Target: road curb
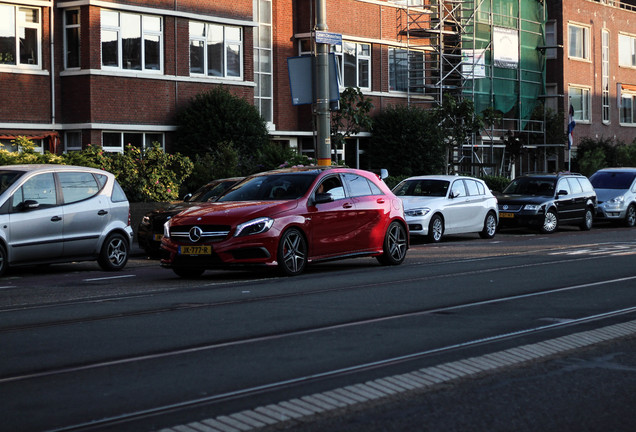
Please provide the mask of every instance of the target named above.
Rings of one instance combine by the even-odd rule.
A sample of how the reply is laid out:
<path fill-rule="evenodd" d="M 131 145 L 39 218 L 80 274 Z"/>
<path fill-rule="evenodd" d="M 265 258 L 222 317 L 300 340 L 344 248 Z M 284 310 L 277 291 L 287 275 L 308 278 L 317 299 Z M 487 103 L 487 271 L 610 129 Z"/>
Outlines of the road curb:
<path fill-rule="evenodd" d="M 158 432 L 231 432 L 254 431 L 285 422 L 295 422 L 300 424 L 317 414 L 351 407 L 368 402 L 391 398 L 399 394 L 416 391 L 420 392 L 444 383 L 534 361 L 573 351 L 600 343 L 631 336 L 636 334 L 636 320 L 597 329 L 577 333 L 479 356 L 433 366 L 406 373 L 382 378 L 274 404 L 240 412 L 162 429 Z"/>

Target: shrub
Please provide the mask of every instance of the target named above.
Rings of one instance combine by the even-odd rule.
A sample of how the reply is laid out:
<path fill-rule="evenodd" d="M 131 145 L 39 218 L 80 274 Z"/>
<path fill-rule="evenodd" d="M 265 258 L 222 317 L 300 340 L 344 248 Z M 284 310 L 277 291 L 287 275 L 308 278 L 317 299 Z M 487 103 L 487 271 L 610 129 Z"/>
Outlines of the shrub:
<path fill-rule="evenodd" d="M 386 168 L 394 176 L 406 176 L 432 174 L 437 174 L 444 171 L 444 159 L 445 149 L 440 129 L 436 125 L 430 112 L 414 106 L 393 106 L 385 109 L 374 118 L 372 135 L 367 152 L 371 166 Z"/>
<path fill-rule="evenodd" d="M 505 187 L 509 184 L 511 180 L 507 177 L 499 176 L 483 176 L 481 178 L 493 192 L 502 192 Z"/>
<path fill-rule="evenodd" d="M 55 155 L 48 152 L 41 154 L 34 152 L 32 142 L 23 137 L 18 137 L 15 141 L 20 150 L 14 153 L 0 148 L 0 165 L 31 164 L 42 163 L 72 165 L 90 167 L 106 170 L 114 174 L 131 202 L 144 201 L 150 202 L 176 200 L 179 195 L 179 189 L 182 183 L 192 173 L 193 165 L 190 159 L 177 153 L 173 155 L 165 153 L 157 142 L 152 147 L 142 150 L 131 145 L 126 146 L 123 154 L 104 152 L 101 147 L 89 145 L 81 151 L 59 155 Z"/>
<path fill-rule="evenodd" d="M 188 106 L 181 110 L 176 116 L 177 132 L 177 144 L 180 151 L 184 154 L 193 158 L 197 155 L 214 154 L 226 143 L 232 143 L 239 156 L 239 166 L 244 171 L 240 174 L 248 174 L 254 169 L 256 156 L 259 150 L 269 142 L 269 136 L 265 121 L 255 107 L 244 99 L 233 95 L 221 85 L 205 93 L 197 95 Z"/>

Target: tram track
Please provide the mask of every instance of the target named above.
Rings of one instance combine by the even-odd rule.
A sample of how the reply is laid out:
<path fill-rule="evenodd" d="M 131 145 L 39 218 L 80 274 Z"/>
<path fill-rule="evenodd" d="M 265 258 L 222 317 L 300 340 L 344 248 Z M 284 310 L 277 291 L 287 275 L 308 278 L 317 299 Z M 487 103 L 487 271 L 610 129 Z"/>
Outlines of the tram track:
<path fill-rule="evenodd" d="M 288 298 L 317 295 L 338 292 L 343 292 L 382 286 L 431 281 L 453 277 L 469 276 L 510 270 L 525 269 L 533 267 L 550 266 L 568 263 L 598 259 L 598 256 L 582 257 L 578 256 L 544 262 L 520 264 L 460 272 L 438 274 L 369 283 L 364 283 L 302 291 L 266 295 L 211 302 L 191 303 L 179 303 L 164 307 L 70 319 L 11 326 L 0 326 L 0 334 L 19 331 L 103 321 L 172 312 L 212 308 L 278 300 Z M 76 306 L 114 302 L 122 302 L 127 300 L 154 297 L 160 295 L 172 295 L 179 292 L 171 291 L 163 291 L 159 293 L 150 293 L 128 296 L 122 296 L 39 305 L 32 305 L 24 307 L 0 309 L 0 318 L 3 314 L 27 311 L 51 309 L 72 306 Z M 206 290 L 212 287 L 234 285 L 243 286 L 247 281 L 237 281 L 237 282 L 218 284 L 207 284 L 198 290 Z M 476 259 L 465 259 L 446 263 L 451 265 L 463 262 L 474 261 Z M 259 279 L 247 282 L 271 282 L 277 279 Z M 485 262 L 493 257 L 478 259 Z M 186 291 L 191 294 L 194 289 L 190 288 Z"/>

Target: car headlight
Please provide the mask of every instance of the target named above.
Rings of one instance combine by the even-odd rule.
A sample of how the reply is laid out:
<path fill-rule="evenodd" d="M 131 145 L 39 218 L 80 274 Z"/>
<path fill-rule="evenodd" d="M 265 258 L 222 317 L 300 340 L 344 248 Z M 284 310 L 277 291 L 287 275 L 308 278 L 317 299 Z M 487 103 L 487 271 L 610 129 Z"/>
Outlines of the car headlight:
<path fill-rule="evenodd" d="M 524 206 L 524 210 L 535 211 L 539 211 L 542 207 L 541 205 L 535 204 L 527 204 Z"/>
<path fill-rule="evenodd" d="M 258 234 L 265 232 L 269 230 L 273 224 L 274 220 L 268 217 L 262 217 L 238 225 L 235 234 L 234 232 L 234 237 Z"/>
<path fill-rule="evenodd" d="M 430 210 L 429 208 L 415 208 L 417 209 L 413 209 L 405 210 L 405 215 L 408 216 L 416 216 L 414 217 L 420 216 L 424 216 L 431 211 Z"/>
<path fill-rule="evenodd" d="M 618 196 L 616 197 L 611 199 L 607 201 L 608 204 L 617 207 L 622 207 L 625 201 L 625 197 L 623 196 Z"/>
<path fill-rule="evenodd" d="M 167 238 L 166 239 L 170 238 L 170 220 L 169 220 L 165 222 L 163 226 L 163 238 Z"/>
<path fill-rule="evenodd" d="M 149 216 L 145 216 L 147 215 L 143 216 L 141 221 L 141 225 L 148 226 L 150 226 L 150 220 Z"/>

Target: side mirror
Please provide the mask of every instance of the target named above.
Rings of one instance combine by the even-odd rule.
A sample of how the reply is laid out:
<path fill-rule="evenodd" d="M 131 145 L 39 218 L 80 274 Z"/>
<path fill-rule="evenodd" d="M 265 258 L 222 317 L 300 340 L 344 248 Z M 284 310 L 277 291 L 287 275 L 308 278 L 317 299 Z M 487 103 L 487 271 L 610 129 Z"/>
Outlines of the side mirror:
<path fill-rule="evenodd" d="M 380 176 L 381 179 L 383 180 L 389 176 L 389 174 L 387 169 L 381 169 Z"/>
<path fill-rule="evenodd" d="M 332 202 L 334 201 L 332 195 L 329 193 L 316 193 L 314 200 L 313 199 L 314 204 L 321 204 L 325 203 Z"/>
<path fill-rule="evenodd" d="M 192 193 L 190 193 L 186 194 L 183 198 L 183 201 L 189 201 L 191 199 L 192 195 Z"/>
<path fill-rule="evenodd" d="M 27 200 L 22 203 L 21 208 L 26 211 L 29 210 L 37 209 L 39 206 L 40 205 L 38 201 L 34 200 Z"/>
<path fill-rule="evenodd" d="M 557 193 L 557 197 L 560 196 L 564 195 L 568 195 L 568 192 L 565 190 L 559 190 Z"/>

